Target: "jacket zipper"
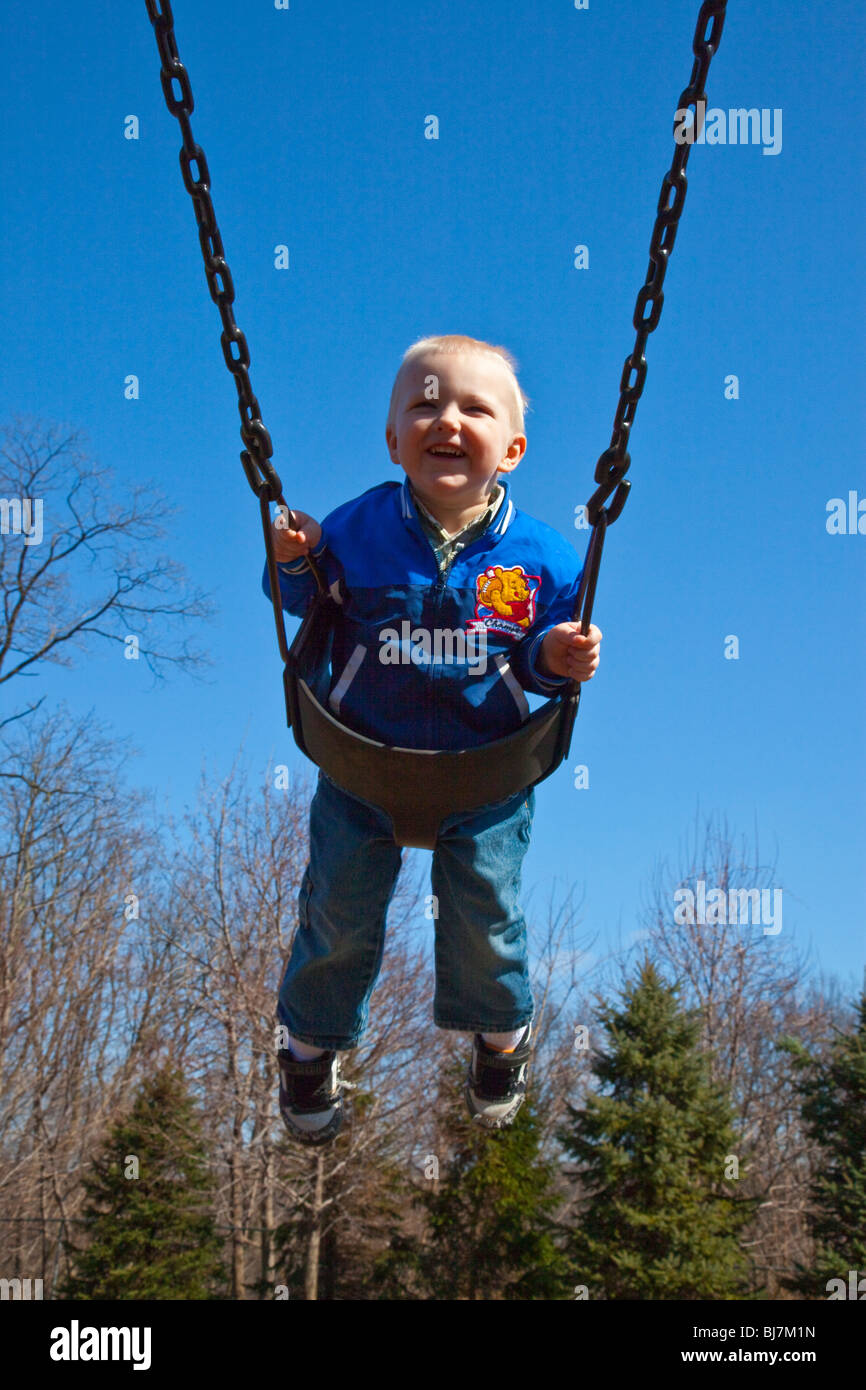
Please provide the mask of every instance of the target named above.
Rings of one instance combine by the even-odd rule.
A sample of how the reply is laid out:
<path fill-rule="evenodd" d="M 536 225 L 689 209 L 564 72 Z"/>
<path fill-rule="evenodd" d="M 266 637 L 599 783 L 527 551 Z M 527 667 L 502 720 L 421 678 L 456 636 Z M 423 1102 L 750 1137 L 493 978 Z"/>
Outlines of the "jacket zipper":
<path fill-rule="evenodd" d="M 444 571 L 440 570 L 433 592 L 433 616 L 434 620 L 431 631 L 431 640 L 435 649 L 435 632 L 438 625 L 437 618 L 441 612 L 449 574 L 455 558 L 453 555 L 451 560 Z M 432 737 L 430 746 L 434 748 L 439 746 L 441 735 L 439 716 L 439 707 L 437 697 L 438 689 L 433 682 L 442 674 L 437 669 L 435 661 L 431 661 L 431 715 Z"/>

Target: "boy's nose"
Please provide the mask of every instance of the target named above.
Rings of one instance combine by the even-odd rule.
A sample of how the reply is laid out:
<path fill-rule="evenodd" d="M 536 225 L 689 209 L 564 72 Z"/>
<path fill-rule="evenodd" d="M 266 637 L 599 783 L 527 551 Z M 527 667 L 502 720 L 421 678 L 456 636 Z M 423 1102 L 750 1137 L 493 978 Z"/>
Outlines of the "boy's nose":
<path fill-rule="evenodd" d="M 434 431 L 434 436 L 439 442 L 446 443 L 452 442 L 460 433 L 458 422 L 450 423 L 443 420 Z"/>

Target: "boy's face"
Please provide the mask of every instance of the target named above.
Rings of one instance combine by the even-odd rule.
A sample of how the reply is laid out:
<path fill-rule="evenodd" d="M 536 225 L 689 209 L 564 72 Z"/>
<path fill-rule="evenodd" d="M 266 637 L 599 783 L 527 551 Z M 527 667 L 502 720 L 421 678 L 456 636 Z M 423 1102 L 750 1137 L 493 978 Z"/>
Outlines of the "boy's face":
<path fill-rule="evenodd" d="M 396 405 L 393 425 L 385 430 L 391 459 L 405 470 L 422 502 L 436 515 L 437 507 L 450 515 L 486 503 L 499 472 L 511 472 L 518 464 L 526 448 L 526 436 L 513 433 L 509 405 L 510 376 L 506 367 L 480 354 L 431 354 L 417 359 L 404 373 Z M 448 447 L 456 453 L 436 452 Z"/>

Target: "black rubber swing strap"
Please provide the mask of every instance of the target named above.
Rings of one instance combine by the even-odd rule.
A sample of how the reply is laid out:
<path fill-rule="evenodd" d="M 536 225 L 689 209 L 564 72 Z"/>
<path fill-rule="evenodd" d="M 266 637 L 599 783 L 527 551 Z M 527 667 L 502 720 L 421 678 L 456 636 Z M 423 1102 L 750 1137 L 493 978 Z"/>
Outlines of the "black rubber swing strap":
<path fill-rule="evenodd" d="M 286 633 L 284 612 L 273 539 L 273 533 L 270 512 L 270 500 L 267 494 L 266 485 L 262 485 L 259 497 L 269 583 L 278 644 L 281 656 L 285 666 L 289 659 L 289 646 Z M 325 594 L 326 588 L 320 567 L 310 554 L 304 557 L 315 579 L 319 594 Z M 287 508 L 289 518 L 294 528 L 294 517 Z"/>
<path fill-rule="evenodd" d="M 572 620 L 581 622 L 581 635 L 587 634 L 591 624 L 593 607 L 605 535 L 609 519 L 605 509 L 602 509 L 598 521 L 592 530 L 580 582 Z"/>

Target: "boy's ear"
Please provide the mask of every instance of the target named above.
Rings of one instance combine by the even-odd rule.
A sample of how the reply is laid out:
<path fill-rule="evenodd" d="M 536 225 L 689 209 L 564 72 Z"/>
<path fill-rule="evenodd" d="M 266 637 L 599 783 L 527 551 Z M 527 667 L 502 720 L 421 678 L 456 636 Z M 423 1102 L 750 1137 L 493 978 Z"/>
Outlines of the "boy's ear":
<path fill-rule="evenodd" d="M 396 433 L 391 425 L 386 426 L 386 443 L 392 463 L 399 467 L 401 466 L 397 453 Z"/>
<path fill-rule="evenodd" d="M 513 438 L 499 467 L 499 473 L 510 473 L 516 468 L 525 454 L 527 441 L 525 436 L 519 435 Z"/>

